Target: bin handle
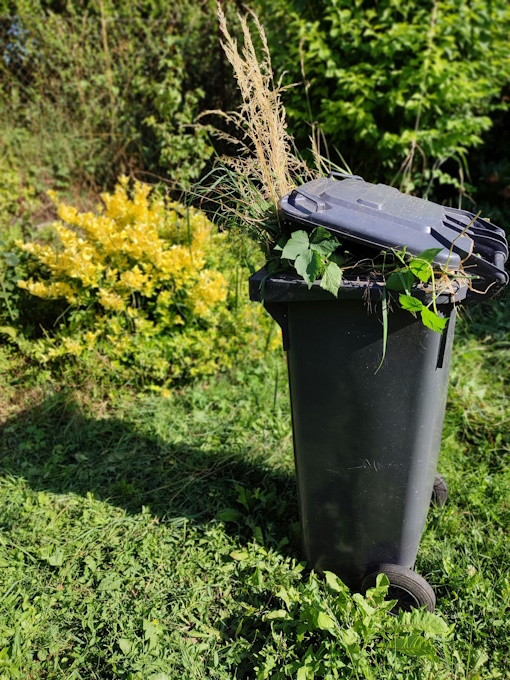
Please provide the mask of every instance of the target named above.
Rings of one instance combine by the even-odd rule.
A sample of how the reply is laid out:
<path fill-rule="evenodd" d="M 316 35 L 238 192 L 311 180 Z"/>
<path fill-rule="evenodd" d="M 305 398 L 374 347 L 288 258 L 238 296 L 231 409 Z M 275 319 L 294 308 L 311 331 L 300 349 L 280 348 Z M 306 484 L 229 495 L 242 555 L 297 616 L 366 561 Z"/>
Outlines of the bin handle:
<path fill-rule="evenodd" d="M 337 171 L 331 170 L 328 175 L 328 178 L 337 178 L 337 177 L 349 179 L 354 179 L 362 181 L 365 181 L 362 177 L 357 175 L 353 175 L 343 171 Z"/>
<path fill-rule="evenodd" d="M 292 193 L 301 195 L 312 202 L 317 206 L 316 212 L 320 212 L 326 209 L 326 203 L 321 199 L 305 191 L 300 188 L 295 188 Z"/>

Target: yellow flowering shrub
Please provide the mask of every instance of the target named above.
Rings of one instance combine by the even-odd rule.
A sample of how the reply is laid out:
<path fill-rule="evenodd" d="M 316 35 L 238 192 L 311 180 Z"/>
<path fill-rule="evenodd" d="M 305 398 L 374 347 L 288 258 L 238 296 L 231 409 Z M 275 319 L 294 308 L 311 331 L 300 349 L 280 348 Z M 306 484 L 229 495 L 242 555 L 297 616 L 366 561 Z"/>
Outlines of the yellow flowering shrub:
<path fill-rule="evenodd" d="M 176 379 L 210 374 L 231 366 L 236 357 L 253 357 L 278 344 L 278 337 L 268 344 L 270 327 L 266 315 L 248 301 L 246 271 L 240 273 L 226 234 L 220 234 L 200 211 L 160 198 L 150 198 L 150 186 L 137 182 L 130 193 L 128 178 L 122 177 L 112 194 L 102 194 L 103 205 L 95 212 L 84 213 L 55 199 L 59 220 L 52 225 L 57 238 L 54 243 L 18 242 L 18 247 L 29 254 L 38 271 L 37 275 L 18 282 L 19 287 L 36 297 L 51 300 L 66 300 L 68 307 L 57 329 L 46 329 L 45 337 L 33 343 L 33 355 L 43 362 L 63 356 L 90 357 L 99 356 L 123 374 L 140 378 L 143 382 L 164 384 Z"/>

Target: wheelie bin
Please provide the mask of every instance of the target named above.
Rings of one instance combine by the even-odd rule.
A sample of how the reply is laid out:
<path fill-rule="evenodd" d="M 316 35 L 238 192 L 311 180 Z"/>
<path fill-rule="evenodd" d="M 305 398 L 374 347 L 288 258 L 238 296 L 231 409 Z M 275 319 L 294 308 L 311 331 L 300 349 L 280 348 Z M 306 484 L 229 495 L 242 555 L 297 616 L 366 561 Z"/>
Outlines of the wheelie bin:
<path fill-rule="evenodd" d="M 430 584 L 413 570 L 432 495 L 445 502 L 445 482 L 436 472 L 444 416 L 457 305 L 486 300 L 509 281 L 504 266 L 509 250 L 503 230 L 468 212 L 449 208 L 407 195 L 385 185 L 374 185 L 355 177 L 338 178 L 331 176 L 304 184 L 280 201 L 280 218 L 290 231 L 324 226 L 346 246 L 355 246 L 368 257 L 382 249 L 403 248 L 415 255 L 430 247 L 442 248 L 433 262 L 450 267 L 462 266 L 474 275 L 469 286 L 459 281 L 435 300 L 439 314 L 449 319 L 442 335 L 429 329 L 410 313 L 393 303 L 389 316 L 385 358 L 381 366 L 383 339 L 381 316 L 376 312 L 382 298 L 382 283 L 376 276 L 344 277 L 337 298 L 321 288 L 318 280 L 310 288 L 294 270 L 271 274 L 264 268 L 250 278 L 250 299 L 261 301 L 280 326 L 287 357 L 296 469 L 303 548 L 308 565 L 318 571 L 333 570 L 351 589 L 363 591 L 375 584 L 377 574 L 384 571 L 390 580 L 389 596 L 397 600 L 401 609 L 422 605 L 433 612 L 436 598 Z M 427 291 L 416 290 L 412 293 L 427 300 Z"/>

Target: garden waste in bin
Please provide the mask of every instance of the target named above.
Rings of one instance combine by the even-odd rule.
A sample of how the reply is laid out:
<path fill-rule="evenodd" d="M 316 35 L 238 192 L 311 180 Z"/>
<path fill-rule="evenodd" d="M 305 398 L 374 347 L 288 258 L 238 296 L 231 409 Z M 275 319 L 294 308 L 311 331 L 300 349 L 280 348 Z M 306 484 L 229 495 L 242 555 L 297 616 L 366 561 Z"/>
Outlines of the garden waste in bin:
<path fill-rule="evenodd" d="M 373 185 L 353 176 L 339 181 L 332 176 L 304 184 L 280 201 L 280 217 L 289 231 L 304 230 L 309 232 L 321 225 L 337 237 L 344 247 L 354 247 L 367 256 L 398 248 L 415 255 L 428 248 L 441 248 L 433 264 L 456 268 L 461 266 L 472 275 L 469 285 L 459 280 L 436 298 L 438 313 L 450 319 L 441 335 L 395 303 L 389 316 L 385 358 L 380 366 L 383 349 L 383 329 L 377 307 L 383 296 L 383 286 L 377 276 L 343 278 L 337 299 L 316 281 L 310 288 L 292 269 L 270 275 L 265 267 L 250 278 L 250 297 L 261 302 L 282 328 L 284 348 L 287 354 L 296 471 L 304 552 L 308 564 L 318 571 L 333 570 L 350 588 L 363 591 L 375 584 L 377 574 L 384 571 L 390 580 L 389 596 L 399 601 L 400 608 L 425 605 L 431 612 L 436 604 L 433 589 L 413 570 L 434 487 L 441 438 L 457 305 L 485 300 L 507 283 L 504 265 L 509 253 L 503 230 L 463 210 L 452 209 L 405 194 L 385 185 Z M 418 286 L 412 293 L 426 302 L 428 293 Z"/>

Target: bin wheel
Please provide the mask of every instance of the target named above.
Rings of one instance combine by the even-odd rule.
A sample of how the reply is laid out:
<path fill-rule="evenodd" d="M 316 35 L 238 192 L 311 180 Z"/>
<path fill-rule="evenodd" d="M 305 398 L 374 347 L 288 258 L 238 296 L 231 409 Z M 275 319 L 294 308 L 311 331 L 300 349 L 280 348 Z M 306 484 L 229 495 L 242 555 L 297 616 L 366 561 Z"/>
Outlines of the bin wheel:
<path fill-rule="evenodd" d="M 431 500 L 431 504 L 439 507 L 443 507 L 446 503 L 448 499 L 448 489 L 447 484 L 445 480 L 441 474 L 436 473 L 434 483 Z"/>
<path fill-rule="evenodd" d="M 387 576 L 390 582 L 387 598 L 391 600 L 397 600 L 397 604 L 391 613 L 396 614 L 400 611 L 409 611 L 415 608 L 425 607 L 430 612 L 435 611 L 436 599 L 433 589 L 424 578 L 411 569 L 394 564 L 381 564 L 376 571 L 370 573 L 363 579 L 362 586 L 362 592 L 364 593 L 370 588 L 375 587 L 377 575 L 382 572 Z"/>

